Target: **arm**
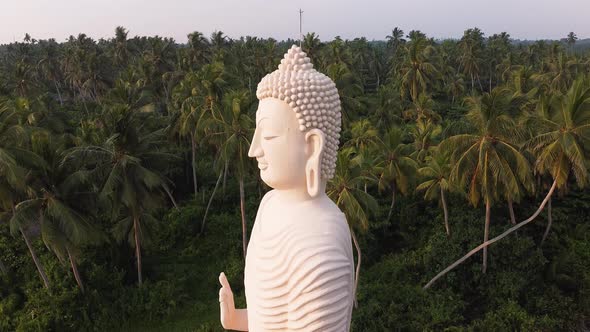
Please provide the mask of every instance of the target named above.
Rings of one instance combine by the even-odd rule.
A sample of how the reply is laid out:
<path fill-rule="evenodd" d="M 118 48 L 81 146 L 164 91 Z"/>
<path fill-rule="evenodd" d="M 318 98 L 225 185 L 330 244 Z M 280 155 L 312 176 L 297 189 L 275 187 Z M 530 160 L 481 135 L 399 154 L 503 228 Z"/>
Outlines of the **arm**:
<path fill-rule="evenodd" d="M 235 309 L 233 293 L 225 274 L 222 272 L 219 277 L 219 280 L 222 286 L 219 293 L 221 323 L 224 329 L 242 331 L 248 331 L 248 326 L 247 309 Z"/>

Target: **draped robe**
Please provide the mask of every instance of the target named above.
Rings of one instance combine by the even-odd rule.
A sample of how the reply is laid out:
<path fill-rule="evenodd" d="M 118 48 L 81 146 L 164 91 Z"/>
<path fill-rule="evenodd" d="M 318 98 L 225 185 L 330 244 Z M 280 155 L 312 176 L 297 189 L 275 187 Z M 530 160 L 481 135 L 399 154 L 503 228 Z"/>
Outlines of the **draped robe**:
<path fill-rule="evenodd" d="M 331 331 L 340 332 L 349 330 L 353 300 L 353 289 L 354 267 L 350 232 L 344 215 L 327 197 L 319 204 L 308 201 L 294 204 L 286 208 L 265 213 L 272 203 L 273 190 L 265 195 L 260 205 L 252 232 L 247 251 L 245 273 L 245 287 L 248 315 L 248 327 L 250 332 L 273 331 Z"/>

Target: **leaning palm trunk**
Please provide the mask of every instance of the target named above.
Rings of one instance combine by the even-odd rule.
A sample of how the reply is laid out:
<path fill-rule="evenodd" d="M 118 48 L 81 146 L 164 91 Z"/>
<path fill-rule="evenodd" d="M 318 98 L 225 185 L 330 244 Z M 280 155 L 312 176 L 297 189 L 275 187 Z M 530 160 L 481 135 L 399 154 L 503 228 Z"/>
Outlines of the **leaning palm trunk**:
<path fill-rule="evenodd" d="M 353 292 L 354 306 L 356 309 L 358 307 L 358 303 L 356 293 L 357 295 L 358 281 L 360 276 L 361 256 L 361 250 L 359 245 L 355 234 L 353 229 L 351 227 L 351 234 L 355 248 L 357 252 L 357 262 L 355 274 L 354 285 Z"/>
<path fill-rule="evenodd" d="M 47 276 L 42 265 L 37 256 L 28 237 L 22 228 L 23 227 L 19 227 L 19 231 L 20 231 L 25 241 L 30 253 L 38 271 L 41 278 L 44 284 L 45 288 L 49 289 L 50 284 Z"/>
<path fill-rule="evenodd" d="M 63 101 L 59 87 L 57 81 L 54 81 L 54 85 L 56 89 L 60 103 L 60 106 L 63 106 Z"/>
<path fill-rule="evenodd" d="M 391 217 L 395 203 L 395 193 L 396 189 L 395 184 L 394 182 L 392 185 L 392 199 L 390 207 L 388 214 L 387 221 L 389 221 Z"/>
<path fill-rule="evenodd" d="M 176 201 L 175 200 L 171 192 L 167 186 L 164 186 L 164 189 L 166 193 L 170 199 L 174 206 L 177 211 L 179 208 Z"/>
<path fill-rule="evenodd" d="M 191 160 L 193 179 L 194 191 L 194 195 L 195 199 L 197 199 L 198 189 L 197 177 L 196 170 L 196 143 L 194 135 L 194 133 L 191 133 Z"/>
<path fill-rule="evenodd" d="M 550 196 L 548 203 L 547 204 L 548 219 L 548 223 L 542 239 L 541 244 L 545 241 L 550 231 L 552 224 L 552 200 Z"/>
<path fill-rule="evenodd" d="M 239 182 L 240 202 L 240 207 L 242 226 L 243 249 L 243 251 L 244 258 L 246 257 L 247 249 L 247 234 L 245 214 L 245 208 L 244 187 L 244 183 L 243 178 L 240 178 Z"/>
<path fill-rule="evenodd" d="M 74 273 L 75 279 L 82 293 L 84 293 L 84 288 L 78 269 L 75 260 L 70 251 L 69 248 L 66 248 L 71 265 L 73 273 Z"/>
<path fill-rule="evenodd" d="M 443 208 L 444 216 L 444 220 L 445 228 L 447 236 L 450 236 L 450 229 L 448 221 L 448 211 L 447 207 L 446 200 L 443 188 L 441 186 L 440 191 L 441 197 L 441 201 Z"/>
<path fill-rule="evenodd" d="M 8 274 L 8 270 L 2 261 L 0 259 L 0 272 L 3 274 Z"/>
<path fill-rule="evenodd" d="M 514 225 L 516 224 L 516 220 L 514 211 L 513 207 L 513 203 L 512 200 L 508 200 L 508 206 L 511 220 L 511 224 Z"/>
<path fill-rule="evenodd" d="M 473 249 L 460 259 L 450 265 L 438 274 L 423 287 L 425 289 L 429 288 L 434 282 L 440 278 L 470 257 L 482 249 L 487 247 L 492 244 L 500 240 L 506 236 L 527 224 L 534 220 L 542 211 L 548 202 L 557 186 L 557 181 L 555 180 L 551 188 L 539 207 L 532 216 L 525 220 L 512 227 L 503 233 L 496 237 L 479 245 L 479 246 Z"/>
<path fill-rule="evenodd" d="M 482 94 L 484 90 L 482 85 L 481 82 L 479 75 L 476 75 L 476 77 L 478 82 L 479 88 L 480 86 L 480 91 L 482 91 Z"/>
<path fill-rule="evenodd" d="M 133 217 L 134 229 L 135 247 L 136 251 L 137 267 L 138 278 L 138 282 L 141 287 L 142 283 L 142 264 L 141 249 L 140 238 L 139 217 L 135 215 Z"/>
<path fill-rule="evenodd" d="M 207 205 L 204 215 L 199 236 L 204 233 L 206 221 L 210 207 L 212 203 L 214 197 L 221 181 L 223 175 L 222 171 L 219 175 L 217 180 L 213 191 Z"/>
<path fill-rule="evenodd" d="M 228 173 L 229 165 L 229 160 L 226 160 L 225 162 L 223 174 L 223 178 L 222 193 L 225 198 L 226 182 Z"/>
<path fill-rule="evenodd" d="M 488 242 L 489 236 L 489 227 L 490 223 L 491 207 L 491 203 L 489 198 L 487 198 L 486 201 L 486 216 L 484 230 L 484 243 Z M 487 262 L 488 250 L 487 246 L 483 248 L 483 259 L 482 272 L 486 274 L 487 268 Z"/>

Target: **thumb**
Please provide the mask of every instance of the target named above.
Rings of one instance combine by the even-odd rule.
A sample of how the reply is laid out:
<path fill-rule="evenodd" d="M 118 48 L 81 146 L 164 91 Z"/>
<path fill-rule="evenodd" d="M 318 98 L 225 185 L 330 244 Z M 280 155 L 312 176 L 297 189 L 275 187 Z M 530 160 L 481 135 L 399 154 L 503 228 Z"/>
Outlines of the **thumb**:
<path fill-rule="evenodd" d="M 227 278 L 223 272 L 222 272 L 219 277 L 219 281 L 223 288 L 225 288 L 231 291 L 231 287 L 227 279 Z"/>

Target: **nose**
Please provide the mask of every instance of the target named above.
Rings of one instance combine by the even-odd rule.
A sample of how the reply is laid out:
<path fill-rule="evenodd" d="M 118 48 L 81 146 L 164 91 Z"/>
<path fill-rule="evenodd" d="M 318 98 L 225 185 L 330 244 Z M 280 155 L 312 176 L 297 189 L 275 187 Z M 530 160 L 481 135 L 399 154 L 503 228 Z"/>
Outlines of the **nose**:
<path fill-rule="evenodd" d="M 252 158 L 258 158 L 263 156 L 263 151 L 260 142 L 260 134 L 258 129 L 256 129 L 253 136 L 249 151 L 248 152 L 248 156 Z"/>

